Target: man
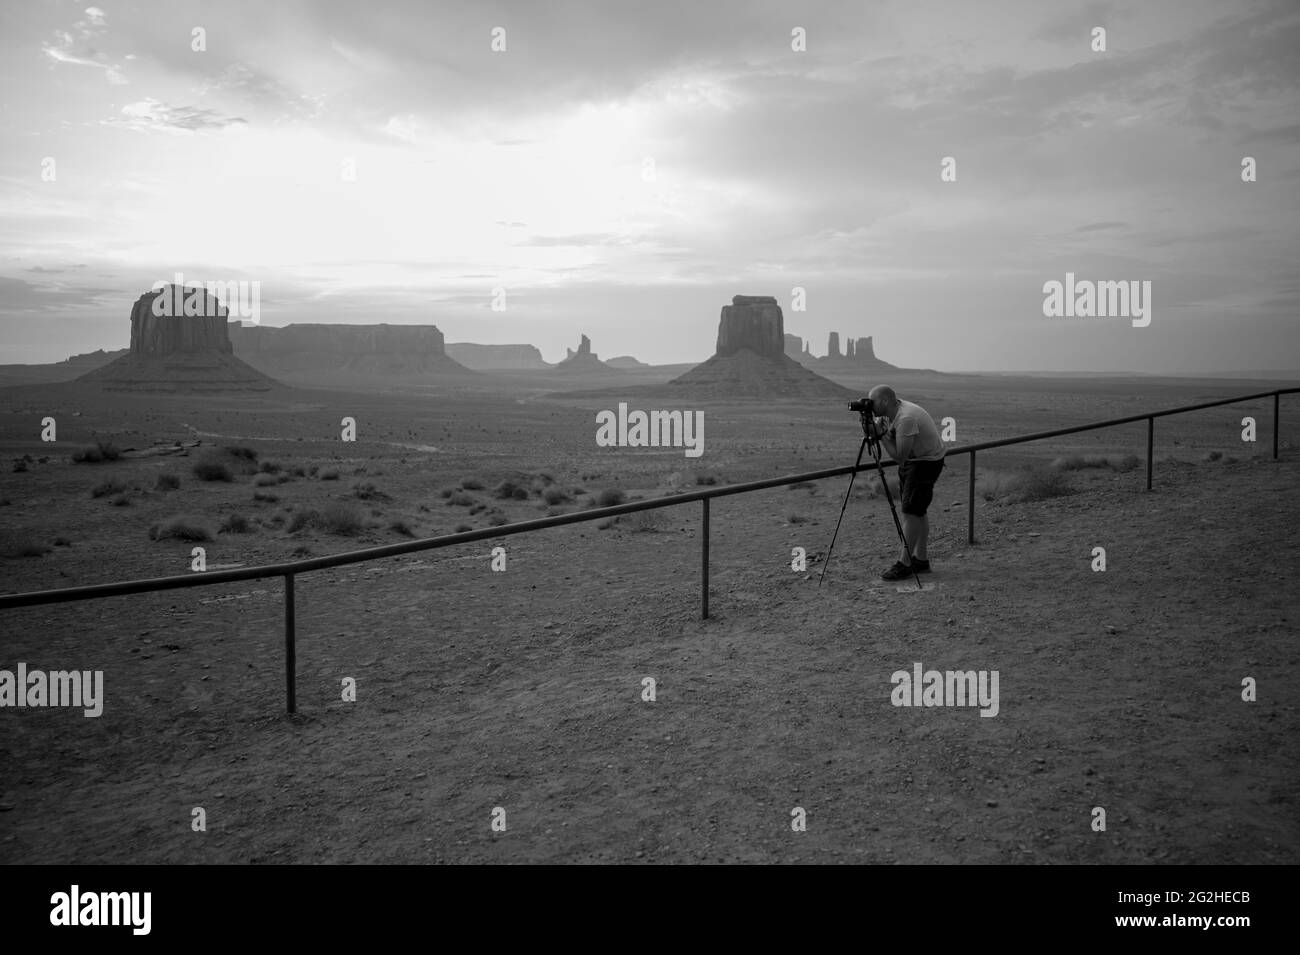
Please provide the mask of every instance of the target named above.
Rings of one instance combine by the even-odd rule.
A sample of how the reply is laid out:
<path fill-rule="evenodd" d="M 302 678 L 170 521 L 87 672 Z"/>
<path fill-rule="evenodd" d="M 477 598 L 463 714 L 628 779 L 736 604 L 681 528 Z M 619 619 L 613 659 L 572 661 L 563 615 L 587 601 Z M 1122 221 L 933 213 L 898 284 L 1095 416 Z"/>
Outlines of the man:
<path fill-rule="evenodd" d="M 898 466 L 902 504 L 902 524 L 906 545 L 899 561 L 881 575 L 884 580 L 900 580 L 912 576 L 914 564 L 916 573 L 931 572 L 927 549 L 929 532 L 927 510 L 933 496 L 934 485 L 944 465 L 945 450 L 939 431 L 930 415 L 918 405 L 898 398 L 890 386 L 878 385 L 870 391 L 871 408 L 880 442 Z"/>

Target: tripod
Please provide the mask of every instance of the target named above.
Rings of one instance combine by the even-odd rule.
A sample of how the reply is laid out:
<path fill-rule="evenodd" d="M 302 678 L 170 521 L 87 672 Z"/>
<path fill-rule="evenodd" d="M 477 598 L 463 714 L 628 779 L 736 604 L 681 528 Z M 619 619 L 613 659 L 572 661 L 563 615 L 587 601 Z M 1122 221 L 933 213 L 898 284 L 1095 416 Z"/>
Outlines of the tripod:
<path fill-rule="evenodd" d="M 870 448 L 889 506 L 900 542 L 905 552 L 909 551 L 908 546 L 881 461 L 881 447 L 879 439 L 874 432 L 870 411 L 859 411 L 860 419 L 864 434 L 841 510 L 819 581 L 819 588 L 823 581 L 830 562 L 833 549 L 864 451 Z M 919 591 L 923 589 L 919 575 L 913 563 L 911 567 Z"/>

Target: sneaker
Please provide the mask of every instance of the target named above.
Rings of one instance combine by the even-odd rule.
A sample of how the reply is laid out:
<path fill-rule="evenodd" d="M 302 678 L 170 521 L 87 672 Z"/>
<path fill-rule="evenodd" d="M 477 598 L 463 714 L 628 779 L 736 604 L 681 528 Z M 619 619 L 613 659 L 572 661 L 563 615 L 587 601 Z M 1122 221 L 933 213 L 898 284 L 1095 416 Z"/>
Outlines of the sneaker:
<path fill-rule="evenodd" d="M 881 578 L 888 581 L 893 581 L 902 580 L 912 576 L 912 568 L 900 561 L 881 574 Z"/>
<path fill-rule="evenodd" d="M 931 572 L 931 566 L 929 560 L 923 560 L 913 555 L 911 559 L 912 563 L 911 566 L 919 573 L 927 573 Z"/>

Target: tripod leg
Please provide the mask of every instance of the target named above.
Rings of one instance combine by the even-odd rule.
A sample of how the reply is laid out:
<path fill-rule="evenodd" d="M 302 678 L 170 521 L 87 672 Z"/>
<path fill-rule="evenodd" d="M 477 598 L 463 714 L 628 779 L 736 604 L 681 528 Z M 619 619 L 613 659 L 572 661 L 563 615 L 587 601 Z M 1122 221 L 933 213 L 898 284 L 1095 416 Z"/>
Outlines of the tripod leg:
<path fill-rule="evenodd" d="M 845 497 L 832 539 L 827 554 L 819 580 L 818 586 L 820 587 L 829 565 L 835 542 L 852 490 L 853 484 L 867 444 L 865 436 L 860 447 Z"/>

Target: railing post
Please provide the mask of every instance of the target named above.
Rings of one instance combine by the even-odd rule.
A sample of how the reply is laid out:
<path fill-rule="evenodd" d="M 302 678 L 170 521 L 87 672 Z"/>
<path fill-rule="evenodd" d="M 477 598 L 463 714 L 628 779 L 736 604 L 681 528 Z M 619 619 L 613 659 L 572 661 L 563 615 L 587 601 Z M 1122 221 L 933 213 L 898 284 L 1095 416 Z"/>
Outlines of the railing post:
<path fill-rule="evenodd" d="M 1279 455 L 1279 402 L 1280 392 L 1275 391 L 1273 395 L 1273 460 L 1277 460 Z"/>
<path fill-rule="evenodd" d="M 709 615 L 709 546 L 710 524 L 710 498 L 702 498 L 703 512 L 701 565 L 702 579 L 702 619 L 708 619 Z"/>
<path fill-rule="evenodd" d="M 285 574 L 285 651 L 287 712 L 292 715 L 296 710 L 296 670 L 294 574 Z"/>
<path fill-rule="evenodd" d="M 975 501 L 976 452 L 972 451 L 969 454 L 968 508 L 968 544 L 975 544 L 974 532 L 975 516 L 974 517 Z"/>
<path fill-rule="evenodd" d="M 1153 462 L 1154 422 L 1154 417 L 1148 417 L 1147 456 L 1147 473 L 1146 488 L 1149 492 L 1152 488 Z"/>

